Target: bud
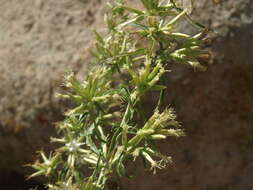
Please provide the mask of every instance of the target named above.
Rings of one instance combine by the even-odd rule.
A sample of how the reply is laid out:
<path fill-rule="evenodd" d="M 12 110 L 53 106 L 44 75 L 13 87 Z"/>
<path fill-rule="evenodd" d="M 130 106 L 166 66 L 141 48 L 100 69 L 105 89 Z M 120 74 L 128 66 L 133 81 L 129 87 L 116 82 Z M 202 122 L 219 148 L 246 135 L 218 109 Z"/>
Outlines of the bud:
<path fill-rule="evenodd" d="M 165 135 L 157 134 L 153 134 L 155 135 L 151 135 L 151 139 L 155 140 L 159 140 L 166 139 L 166 136 Z"/>
<path fill-rule="evenodd" d="M 148 16 L 147 20 L 148 18 L 148 24 L 153 27 L 157 26 L 158 22 L 157 21 L 157 17 L 155 16 Z"/>

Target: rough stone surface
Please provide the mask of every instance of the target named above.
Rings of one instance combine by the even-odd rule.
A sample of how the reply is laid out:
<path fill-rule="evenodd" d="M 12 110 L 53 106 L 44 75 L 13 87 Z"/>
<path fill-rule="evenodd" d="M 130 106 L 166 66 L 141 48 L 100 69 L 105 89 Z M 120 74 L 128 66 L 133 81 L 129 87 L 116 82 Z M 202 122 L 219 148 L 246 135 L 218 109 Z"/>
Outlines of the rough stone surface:
<path fill-rule="evenodd" d="M 95 0 L 90 2 L 78 0 L 72 1 L 68 0 L 58 1 L 51 0 L 47 1 L 39 0 L 26 0 L 22 1 L 14 0 L 9 1 L 2 1 L 0 9 L 0 24 L 1 22 L 0 37 L 1 41 L 0 48 L 1 93 L 1 105 L 0 109 L 1 113 L 1 125 L 8 125 L 17 128 L 31 126 L 31 119 L 36 120 L 40 117 L 44 117 L 39 115 L 40 109 L 49 108 L 48 110 L 53 110 L 48 106 L 54 102 L 53 94 L 56 86 L 59 86 L 62 80 L 62 76 L 69 68 L 78 71 L 87 67 L 85 48 L 89 46 L 91 37 L 91 29 L 96 27 L 94 23 L 99 24 L 103 13 L 101 1 Z"/>
<path fill-rule="evenodd" d="M 180 190 L 184 189 L 195 190 L 238 190 L 245 189 L 249 190 L 253 188 L 252 178 L 253 176 L 253 137 L 252 139 L 253 130 L 252 126 L 253 122 L 253 110 L 252 106 L 253 102 L 252 98 L 253 94 L 253 66 L 252 61 L 249 57 L 253 52 L 253 48 L 244 44 L 253 44 L 253 41 L 249 34 L 249 29 L 253 30 L 253 26 L 249 26 L 244 29 L 236 29 L 234 37 L 229 37 L 213 46 L 213 50 L 219 51 L 219 56 L 223 55 L 222 63 L 216 63 L 210 66 L 207 72 L 203 73 L 194 73 L 190 71 L 185 72 L 179 79 L 169 82 L 169 95 L 167 101 L 171 103 L 175 108 L 181 122 L 182 122 L 188 136 L 178 139 L 171 139 L 161 144 L 162 150 L 173 156 L 174 164 L 165 171 L 158 172 L 155 177 L 142 172 L 137 180 L 138 184 L 127 181 L 127 186 L 133 189 L 137 186 L 144 190 L 152 190 L 159 186 L 164 190 L 169 189 Z M 139 166 L 137 170 L 142 170 Z M 140 180 L 145 178 L 145 182 Z M 237 41 L 240 37 L 240 43 Z"/>
<path fill-rule="evenodd" d="M 174 164 L 166 170 L 160 172 L 155 176 L 150 175 L 146 172 L 141 172 L 141 166 L 135 166 L 137 180 L 123 180 L 121 186 L 125 189 L 153 190 L 158 187 L 162 190 L 170 189 L 179 190 L 248 190 L 253 189 L 253 161 L 253 107 L 253 61 L 252 57 L 253 51 L 253 4 L 251 0 L 223 1 L 216 5 L 212 0 L 198 1 L 195 15 L 196 19 L 220 33 L 211 47 L 214 54 L 214 64 L 209 66 L 208 71 L 203 73 L 195 73 L 190 69 L 180 66 L 176 68 L 168 82 L 168 102 L 175 107 L 180 120 L 187 132 L 187 136 L 176 140 L 171 139 L 160 144 L 163 151 L 174 156 Z M 50 0 L 46 1 L 38 0 L 10 0 L 1 2 L 0 11 L 0 69 L 1 73 L 0 80 L 0 169 L 23 173 L 28 172 L 19 166 L 35 158 L 33 153 L 44 145 L 44 149 L 49 149 L 48 139 L 54 132 L 51 123 L 60 119 L 63 108 L 62 103 L 55 100 L 52 96 L 61 82 L 63 73 L 69 68 L 82 73 L 86 72 L 88 56 L 83 51 L 90 43 L 91 32 L 87 29 L 92 28 L 101 29 L 105 4 L 103 1 L 65 0 L 58 1 Z M 183 24 L 183 28 L 190 32 L 194 31 L 192 27 Z"/>
<path fill-rule="evenodd" d="M 253 130 L 252 126 L 253 122 L 253 110 L 252 106 L 253 102 L 252 98 L 253 94 L 253 47 L 253 5 L 251 1 L 222 1 L 220 5 L 215 5 L 210 1 L 205 0 L 198 3 L 199 8 L 195 16 L 196 19 L 215 30 L 219 33 L 218 37 L 211 47 L 215 56 L 214 61 L 215 64 L 209 66 L 207 72 L 201 73 L 195 73 L 189 69 L 180 67 L 176 67 L 174 72 L 168 76 L 168 94 L 167 101 L 175 108 L 179 118 L 182 122 L 187 134 L 186 137 L 179 139 L 171 139 L 161 144 L 163 151 L 174 156 L 174 164 L 166 171 L 159 172 L 155 177 L 144 172 L 140 172 L 138 179 L 134 181 L 128 179 L 122 183 L 125 189 L 131 189 L 152 190 L 158 188 L 164 190 L 168 189 L 179 190 L 185 189 L 192 190 L 230 190 L 253 189 L 253 166 L 252 162 L 253 158 Z M 193 28 L 182 27 L 192 33 Z M 140 171 L 141 167 L 137 166 L 134 168 Z"/>
<path fill-rule="evenodd" d="M 60 120 L 65 105 L 54 97 L 55 92 L 59 91 L 63 78 L 64 73 L 69 70 L 73 70 L 81 75 L 85 75 L 89 59 L 89 55 L 86 49 L 90 47 L 92 32 L 93 28 L 101 28 L 102 19 L 104 14 L 105 2 L 97 0 L 88 1 L 84 0 L 63 0 L 59 1 L 51 0 L 46 1 L 42 0 L 10 0 L 6 1 L 1 1 L 0 12 L 0 104 L 0 169 L 9 170 L 18 170 L 24 173 L 25 169 L 23 165 L 29 163 L 33 160 L 36 151 L 42 149 L 49 149 L 49 137 L 55 133 L 52 122 Z"/>

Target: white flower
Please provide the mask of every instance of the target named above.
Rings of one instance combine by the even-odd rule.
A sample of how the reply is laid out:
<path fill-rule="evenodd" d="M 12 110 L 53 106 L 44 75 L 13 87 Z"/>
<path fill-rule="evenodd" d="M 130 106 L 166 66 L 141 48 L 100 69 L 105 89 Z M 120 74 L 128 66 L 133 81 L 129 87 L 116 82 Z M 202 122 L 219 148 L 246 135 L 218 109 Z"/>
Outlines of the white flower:
<path fill-rule="evenodd" d="M 81 145 L 86 144 L 84 143 L 80 143 L 75 139 L 70 142 L 66 144 L 66 148 L 67 146 L 70 152 L 74 152 L 78 150 Z"/>

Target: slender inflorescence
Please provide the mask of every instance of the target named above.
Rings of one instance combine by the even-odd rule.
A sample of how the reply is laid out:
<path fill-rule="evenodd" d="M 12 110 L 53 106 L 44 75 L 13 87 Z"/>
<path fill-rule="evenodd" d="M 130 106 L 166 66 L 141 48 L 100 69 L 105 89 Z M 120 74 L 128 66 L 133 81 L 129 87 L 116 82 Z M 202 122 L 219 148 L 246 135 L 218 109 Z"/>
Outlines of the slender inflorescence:
<path fill-rule="evenodd" d="M 57 95 L 62 98 L 70 99 L 76 106 L 65 113 L 65 119 L 57 125 L 61 138 L 51 138 L 52 142 L 57 142 L 60 146 L 48 156 L 41 152 L 42 161 L 38 161 L 31 166 L 37 171 L 31 177 L 43 175 L 48 178 L 48 187 L 52 190 L 102 190 L 107 189 L 107 180 L 116 175 L 121 177 L 129 175 L 126 169 L 126 161 L 134 161 L 141 156 L 149 164 L 154 173 L 157 169 L 161 169 L 171 162 L 171 157 L 163 155 L 154 146 L 155 141 L 165 139 L 170 136 L 181 137 L 184 133 L 176 119 L 173 109 L 169 107 L 162 109 L 162 105 L 165 94 L 165 75 L 169 70 L 172 63 L 184 63 L 202 70 L 206 68 L 198 62 L 210 55 L 203 48 L 206 30 L 196 23 L 189 17 L 187 8 L 180 7 L 176 1 L 156 0 L 141 0 L 143 10 L 127 6 L 122 0 L 115 0 L 114 4 L 110 5 L 111 13 L 105 16 L 108 31 L 104 38 L 95 31 L 96 39 L 93 54 L 95 58 L 95 64 L 85 81 L 79 82 L 73 73 L 68 73 L 65 78 L 65 86 L 69 89 L 68 93 Z M 157 104 L 154 108 L 153 113 L 149 118 L 141 105 L 145 94 L 156 90 L 160 94 L 157 99 Z M 183 19 L 200 29 L 197 35 L 191 35 L 177 32 L 176 24 Z"/>

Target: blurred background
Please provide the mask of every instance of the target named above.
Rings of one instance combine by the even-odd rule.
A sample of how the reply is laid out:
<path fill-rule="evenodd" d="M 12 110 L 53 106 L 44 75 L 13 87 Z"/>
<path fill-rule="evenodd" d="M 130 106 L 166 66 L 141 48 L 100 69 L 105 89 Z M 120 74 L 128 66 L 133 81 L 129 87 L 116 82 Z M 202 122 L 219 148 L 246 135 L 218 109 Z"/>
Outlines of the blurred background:
<path fill-rule="evenodd" d="M 136 165 L 136 180 L 125 179 L 120 182 L 123 189 L 153 190 L 158 187 L 162 190 L 253 190 L 253 39 L 253 0 L 196 0 L 196 9 L 193 14 L 194 19 L 218 32 L 214 37 L 210 48 L 213 53 L 212 63 L 206 72 L 195 72 L 190 68 L 178 65 L 174 66 L 174 70 L 168 77 L 168 95 L 166 99 L 169 104 L 175 107 L 178 117 L 186 131 L 187 136 L 179 139 L 169 139 L 161 143 L 162 151 L 173 156 L 174 164 L 153 176 L 147 171 L 143 171 L 141 166 Z M 0 166 L 0 189 L 7 190 L 22 190 L 37 186 L 42 190 L 43 179 L 24 180 L 33 171 L 25 165 L 36 160 L 36 151 L 43 149 L 47 151 L 53 148 L 49 141 L 49 137 L 55 135 L 54 122 L 61 120 L 63 111 L 68 107 L 67 103 L 54 98 L 55 93 L 60 91 L 64 73 L 70 69 L 76 72 L 80 79 L 84 77 L 89 70 L 88 65 L 90 58 L 88 50 L 91 46 L 93 36 L 92 29 L 103 31 L 103 15 L 106 10 L 106 0 L 96 0 L 0 0 Z M 192 26 L 181 24 L 181 29 L 192 34 Z M 140 0 L 128 0 L 136 6 Z"/>

